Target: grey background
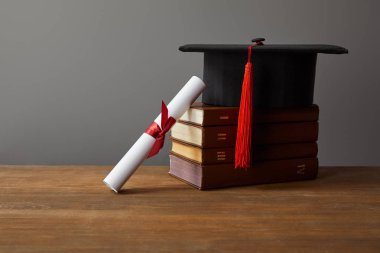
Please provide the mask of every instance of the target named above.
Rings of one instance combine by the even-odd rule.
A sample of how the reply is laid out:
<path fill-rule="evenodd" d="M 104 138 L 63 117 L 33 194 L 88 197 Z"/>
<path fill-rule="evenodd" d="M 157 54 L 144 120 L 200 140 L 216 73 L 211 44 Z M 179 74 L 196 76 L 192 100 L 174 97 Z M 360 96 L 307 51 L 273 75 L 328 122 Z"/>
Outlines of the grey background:
<path fill-rule="evenodd" d="M 115 164 L 134 142 L 159 112 L 161 99 L 169 101 L 192 74 L 202 76 L 203 58 L 201 54 L 178 52 L 178 46 L 188 43 L 248 43 L 252 37 L 266 37 L 268 43 L 323 43 L 340 45 L 349 49 L 350 54 L 341 56 L 320 55 L 318 59 L 315 94 L 315 103 L 320 105 L 319 157 L 321 165 L 380 165 L 379 149 L 380 109 L 378 99 L 380 90 L 379 59 L 380 32 L 379 1 L 268 1 L 166 1 L 28 0 L 0 0 L 0 164 Z M 166 145 L 163 151 L 145 164 L 168 164 L 167 152 L 170 145 Z"/>

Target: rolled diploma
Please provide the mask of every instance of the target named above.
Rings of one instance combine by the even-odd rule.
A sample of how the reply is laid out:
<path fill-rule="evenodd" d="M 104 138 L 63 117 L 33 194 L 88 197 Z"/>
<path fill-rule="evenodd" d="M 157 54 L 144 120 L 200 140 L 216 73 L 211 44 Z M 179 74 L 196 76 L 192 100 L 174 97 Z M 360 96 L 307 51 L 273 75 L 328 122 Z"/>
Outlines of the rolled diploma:
<path fill-rule="evenodd" d="M 155 142 L 155 138 L 145 133 L 144 132 L 141 136 L 112 170 L 103 181 L 109 188 L 116 192 L 118 192 L 125 183 L 132 175 L 148 155 Z M 168 117 L 172 117 L 177 120 L 189 109 L 191 105 L 202 92 L 206 86 L 200 78 L 193 76 L 170 102 L 167 106 L 168 110 Z M 160 113 L 154 121 L 161 127 L 161 115 Z"/>

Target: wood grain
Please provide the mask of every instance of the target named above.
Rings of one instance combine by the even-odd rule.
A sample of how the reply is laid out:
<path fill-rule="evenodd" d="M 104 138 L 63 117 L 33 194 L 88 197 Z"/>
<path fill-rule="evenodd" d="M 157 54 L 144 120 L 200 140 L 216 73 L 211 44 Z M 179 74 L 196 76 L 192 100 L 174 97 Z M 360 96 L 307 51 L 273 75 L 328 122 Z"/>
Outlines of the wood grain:
<path fill-rule="evenodd" d="M 198 191 L 168 175 L 168 167 L 141 167 L 126 185 L 121 194 L 114 194 L 102 184 L 102 180 L 111 167 L 87 166 L 0 166 L 0 252 L 208 252 L 376 252 L 380 252 L 380 168 L 352 167 L 331 167 L 320 168 L 319 179 L 311 181 L 233 188 L 209 191 Z"/>

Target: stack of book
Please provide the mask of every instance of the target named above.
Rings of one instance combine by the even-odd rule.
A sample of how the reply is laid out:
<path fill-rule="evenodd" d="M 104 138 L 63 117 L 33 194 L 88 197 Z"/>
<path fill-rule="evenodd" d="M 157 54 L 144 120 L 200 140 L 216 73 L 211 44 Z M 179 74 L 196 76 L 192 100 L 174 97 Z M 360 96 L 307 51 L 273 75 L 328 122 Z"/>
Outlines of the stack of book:
<path fill-rule="evenodd" d="M 305 107 L 289 108 L 255 109 L 253 115 L 251 168 L 245 169 L 234 169 L 234 146 L 236 141 L 237 123 L 239 107 L 231 107 L 208 106 L 200 103 L 194 103 L 191 108 L 187 111 L 173 127 L 171 131 L 172 146 L 170 154 L 170 169 L 169 174 L 190 184 L 199 189 L 208 189 L 232 186 L 272 183 L 312 179 L 316 177 L 318 172 L 317 145 L 319 107 L 315 105 Z"/>

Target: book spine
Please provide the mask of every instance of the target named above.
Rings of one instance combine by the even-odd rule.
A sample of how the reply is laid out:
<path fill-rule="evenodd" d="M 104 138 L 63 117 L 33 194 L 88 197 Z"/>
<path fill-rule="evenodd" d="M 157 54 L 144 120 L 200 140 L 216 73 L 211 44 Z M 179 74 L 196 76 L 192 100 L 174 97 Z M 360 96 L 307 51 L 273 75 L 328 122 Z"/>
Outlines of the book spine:
<path fill-rule="evenodd" d="M 319 115 L 319 107 L 316 105 L 312 105 L 304 107 L 286 108 L 278 108 L 258 109 L 254 109 L 253 116 L 253 122 L 258 123 L 269 123 L 292 122 L 299 122 L 314 121 L 318 121 Z"/>
<path fill-rule="evenodd" d="M 303 180 L 316 179 L 318 172 L 318 158 L 300 158 L 298 159 L 291 159 L 270 161 L 256 162 L 249 168 L 246 170 L 238 170 L 229 168 L 226 166 L 222 167 L 214 166 L 202 166 L 202 180 L 201 189 L 208 189 L 225 187 L 262 184 L 278 183 Z"/>
<path fill-rule="evenodd" d="M 317 121 L 319 117 L 319 107 L 316 105 L 312 105 L 304 107 L 284 108 L 278 108 L 258 109 L 254 109 L 253 116 L 253 123 L 270 123 L 293 122 Z M 236 125 L 238 118 L 238 108 L 234 109 L 226 109 L 222 107 L 220 109 L 206 110 L 208 109 L 203 110 L 204 114 L 202 123 L 198 124 L 190 119 L 187 120 L 181 119 L 179 121 L 195 124 L 202 126 L 232 125 Z"/>
<path fill-rule="evenodd" d="M 202 127 L 203 126 L 224 125 L 236 125 L 238 120 L 238 109 L 234 110 L 228 109 L 222 109 L 220 110 L 204 110 L 204 115 Z"/>
<path fill-rule="evenodd" d="M 221 126 L 217 127 L 203 127 L 202 130 L 202 143 L 201 147 L 207 148 L 216 147 L 231 147 L 235 145 L 236 139 L 237 130 L 237 126 Z"/>
<path fill-rule="evenodd" d="M 318 121 L 312 122 L 279 123 L 271 124 L 257 124 L 253 126 L 252 141 L 253 145 L 258 144 L 278 144 L 304 142 L 315 142 L 318 138 Z M 235 126 L 222 127 L 202 127 L 203 135 L 201 148 L 223 147 L 234 146 L 236 141 L 236 133 L 237 129 Z"/>
<path fill-rule="evenodd" d="M 264 184 L 285 182 L 315 179 L 318 173 L 318 158 L 313 158 L 291 159 L 283 160 L 260 162 L 254 163 L 251 167 L 246 170 L 238 170 L 234 169 L 233 164 L 211 165 L 203 166 L 178 157 L 174 155 L 170 155 L 170 174 L 184 181 L 201 190 L 226 187 L 247 185 Z"/>
<path fill-rule="evenodd" d="M 312 157 L 316 157 L 318 152 L 318 148 L 317 143 L 292 143 L 286 144 L 264 145 L 254 145 L 252 148 L 252 161 L 278 160 L 283 159 L 305 158 Z M 185 145 L 193 149 L 197 149 L 202 155 L 202 162 L 194 160 L 188 153 L 177 153 L 176 150 L 172 149 L 172 153 L 176 155 L 200 164 L 205 165 L 223 163 L 234 163 L 234 147 L 216 148 L 201 148 L 189 145 L 190 144 L 181 143 L 181 145 Z"/>
<path fill-rule="evenodd" d="M 234 152 L 234 148 L 217 148 L 215 149 L 202 149 L 202 158 L 203 164 L 223 163 L 233 163 L 234 161 L 234 157 L 235 153 Z"/>
<path fill-rule="evenodd" d="M 291 143 L 285 144 L 263 145 L 254 145 L 252 149 L 252 161 L 275 160 L 300 158 L 317 157 L 318 151 L 318 146 L 316 142 L 311 142 L 309 143 Z"/>
<path fill-rule="evenodd" d="M 234 149 L 232 148 L 219 148 L 205 149 L 201 149 L 197 147 L 193 147 L 201 150 L 201 154 L 202 158 L 200 161 L 196 160 L 190 154 L 176 152 L 175 150 L 171 150 L 170 153 L 182 158 L 189 160 L 196 163 L 204 165 L 209 164 L 214 164 L 233 163 L 234 161 Z"/>
<path fill-rule="evenodd" d="M 309 142 L 313 142 L 317 141 L 318 137 L 318 121 L 312 122 L 302 122 L 288 123 L 266 124 L 258 124 L 253 127 L 252 142 L 254 144 L 279 144 L 286 143 Z"/>

